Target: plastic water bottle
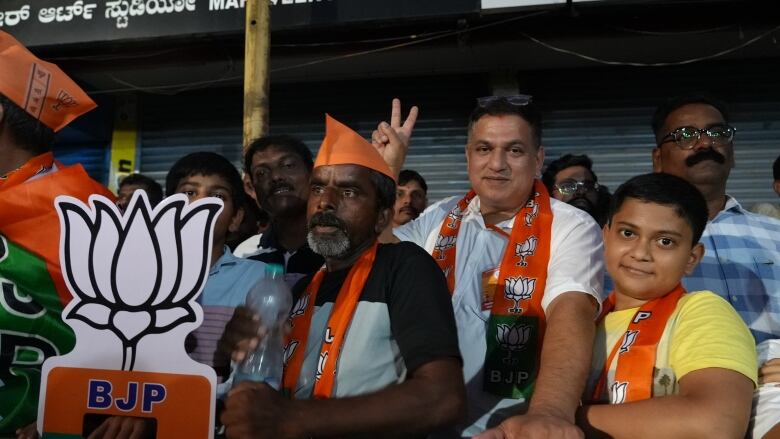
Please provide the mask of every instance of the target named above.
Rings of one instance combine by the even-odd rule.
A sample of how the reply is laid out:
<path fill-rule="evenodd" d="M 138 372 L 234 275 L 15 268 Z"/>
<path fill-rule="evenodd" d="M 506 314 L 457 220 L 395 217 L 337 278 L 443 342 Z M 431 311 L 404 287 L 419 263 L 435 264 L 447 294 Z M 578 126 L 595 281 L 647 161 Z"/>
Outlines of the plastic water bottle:
<path fill-rule="evenodd" d="M 281 265 L 273 264 L 268 264 L 265 271 L 266 277 L 253 286 L 247 296 L 246 302 L 247 306 L 260 316 L 260 324 L 267 329 L 267 333 L 260 341 L 257 347 L 238 365 L 234 378 L 234 385 L 245 380 L 260 382 L 265 382 L 276 390 L 280 388 L 283 369 L 284 330 L 292 304 L 292 295 L 289 288 L 284 280 L 284 270 Z"/>

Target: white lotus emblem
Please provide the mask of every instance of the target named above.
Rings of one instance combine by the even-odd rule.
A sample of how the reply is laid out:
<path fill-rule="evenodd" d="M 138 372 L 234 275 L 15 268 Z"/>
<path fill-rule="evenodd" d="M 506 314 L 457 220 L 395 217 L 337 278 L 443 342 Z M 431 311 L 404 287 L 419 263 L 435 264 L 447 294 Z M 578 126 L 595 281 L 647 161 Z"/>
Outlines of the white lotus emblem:
<path fill-rule="evenodd" d="M 509 309 L 509 313 L 522 313 L 522 308 L 520 308 L 520 300 L 530 300 L 533 294 L 535 288 L 536 278 L 524 277 L 520 276 L 518 277 L 508 277 L 505 279 L 504 294 L 507 299 L 514 301 L 515 305 L 514 307 Z"/>
<path fill-rule="evenodd" d="M 286 367 L 289 360 L 292 356 L 295 350 L 299 343 L 299 342 L 295 340 L 291 340 L 285 347 L 284 345 L 283 362 L 284 366 Z"/>
<path fill-rule="evenodd" d="M 320 358 L 318 360 L 318 366 L 316 374 L 316 380 L 320 379 L 324 370 L 325 364 L 327 360 L 328 356 L 328 352 L 327 351 L 325 352 L 320 354 Z"/>
<path fill-rule="evenodd" d="M 459 205 L 457 206 L 448 214 L 447 219 L 450 221 L 446 224 L 448 228 L 454 229 L 457 227 L 457 223 L 461 220 L 462 214 L 462 210 Z"/>
<path fill-rule="evenodd" d="M 622 383 L 618 382 L 614 382 L 610 387 L 611 397 L 611 403 L 616 404 L 621 404 L 625 402 L 627 391 L 628 382 L 624 382 Z"/>
<path fill-rule="evenodd" d="M 304 314 L 308 305 L 310 294 L 303 294 L 296 303 L 290 314 L 290 319 L 293 319 Z"/>
<path fill-rule="evenodd" d="M 624 353 L 628 351 L 631 345 L 633 345 L 636 340 L 637 336 L 639 332 L 638 330 L 630 330 L 625 333 L 623 342 L 619 350 L 620 354 Z"/>
<path fill-rule="evenodd" d="M 527 325 L 518 325 L 498 324 L 497 327 L 496 339 L 503 349 L 507 352 L 507 357 L 503 360 L 506 364 L 511 362 L 512 352 L 523 350 L 531 337 L 532 327 Z"/>
<path fill-rule="evenodd" d="M 520 244 L 516 244 L 516 248 L 515 250 L 516 256 L 520 257 L 520 261 L 516 264 L 524 267 L 528 265 L 525 258 L 533 255 L 536 249 L 538 241 L 536 237 L 532 236 Z"/>
<path fill-rule="evenodd" d="M 433 254 L 436 259 L 444 259 L 444 251 L 455 246 L 457 237 L 455 236 L 450 236 L 438 235 Z"/>
<path fill-rule="evenodd" d="M 214 221 L 222 207 L 219 199 L 205 199 L 189 204 L 185 195 L 172 196 L 152 210 L 144 191 L 136 191 L 123 216 L 115 204 L 105 197 L 94 195 L 90 197 L 90 208 L 73 197 L 61 196 L 54 201 L 63 225 L 61 255 L 64 279 L 73 293 L 75 303 L 64 318 L 79 320 L 96 329 L 105 329 L 114 333 L 123 345 L 123 370 L 133 370 L 137 344 L 144 337 L 169 331 L 182 323 L 195 321 L 194 298 L 201 290 L 207 278 Z M 89 239 L 71 239 L 85 236 Z"/>
<path fill-rule="evenodd" d="M 539 210 L 539 204 L 534 201 L 531 201 L 527 207 L 531 207 L 531 212 L 527 213 L 525 217 L 525 224 L 530 227 L 533 221 L 538 214 Z"/>

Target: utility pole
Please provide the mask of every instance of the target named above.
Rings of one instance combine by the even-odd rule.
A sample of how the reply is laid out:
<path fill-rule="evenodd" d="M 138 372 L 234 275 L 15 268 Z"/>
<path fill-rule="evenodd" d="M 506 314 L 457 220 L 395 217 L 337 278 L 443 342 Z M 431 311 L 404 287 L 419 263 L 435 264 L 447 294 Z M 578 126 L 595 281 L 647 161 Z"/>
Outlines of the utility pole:
<path fill-rule="evenodd" d="M 245 7 L 246 18 L 245 37 L 244 82 L 243 142 L 244 150 L 256 138 L 266 134 L 268 130 L 269 118 L 269 81 L 268 72 L 270 29 L 270 0 L 246 0 Z"/>

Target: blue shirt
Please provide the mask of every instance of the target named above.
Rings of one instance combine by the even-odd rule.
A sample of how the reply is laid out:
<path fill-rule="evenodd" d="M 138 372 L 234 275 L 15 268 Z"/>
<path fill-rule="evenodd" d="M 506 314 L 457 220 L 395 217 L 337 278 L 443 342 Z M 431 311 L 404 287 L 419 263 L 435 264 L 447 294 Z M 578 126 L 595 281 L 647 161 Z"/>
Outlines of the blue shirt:
<path fill-rule="evenodd" d="M 210 269 L 209 276 L 198 302 L 202 305 L 204 315 L 202 325 L 193 331 L 188 341 L 188 352 L 194 360 L 214 367 L 218 376 L 218 381 L 224 380 L 229 372 L 229 358 L 219 358 L 216 354 L 217 344 L 236 307 L 245 304 L 247 293 L 256 283 L 265 277 L 265 264 L 261 262 L 235 257 L 226 246 L 223 255 Z"/>
<path fill-rule="evenodd" d="M 780 221 L 766 216 L 754 214 L 744 209 L 736 200 L 728 196 L 725 207 L 707 226 L 700 241 L 705 247 L 704 257 L 693 273 L 682 280 L 687 291 L 708 290 L 713 291 L 731 303 L 749 327 L 757 343 L 769 339 L 780 339 Z"/>

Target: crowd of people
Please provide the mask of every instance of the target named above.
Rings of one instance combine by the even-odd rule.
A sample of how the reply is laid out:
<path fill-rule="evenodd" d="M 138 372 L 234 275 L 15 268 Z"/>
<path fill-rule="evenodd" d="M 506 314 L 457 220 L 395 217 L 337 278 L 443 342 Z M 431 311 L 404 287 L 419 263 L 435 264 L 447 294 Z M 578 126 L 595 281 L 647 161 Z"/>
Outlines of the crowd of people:
<path fill-rule="evenodd" d="M 468 121 L 465 154 L 471 191 L 429 204 L 424 176 L 403 167 L 420 110 L 412 106 L 405 118 L 399 100 L 393 100 L 389 122 L 380 122 L 369 141 L 329 115 L 318 156 L 292 134 L 256 138 L 244 152 L 243 175 L 227 159 L 213 152 L 190 153 L 175 163 L 165 179 L 165 194 L 183 193 L 192 201 L 206 197 L 221 198 L 224 207 L 214 227 L 211 270 L 200 300 L 204 322 L 186 341 L 191 357 L 214 368 L 221 384 L 218 418 L 228 438 L 386 437 L 569 438 L 591 437 L 780 438 L 780 220 L 748 211 L 725 190 L 734 161 L 735 135 L 726 106 L 712 97 L 691 94 L 666 100 L 651 117 L 656 143 L 648 153 L 654 172 L 630 178 L 611 193 L 598 179 L 588 156 L 566 154 L 545 165 L 541 114 L 529 96 L 480 98 Z M 58 240 L 39 231 L 59 229 L 52 199 L 64 193 L 85 200 L 93 192 L 115 198 L 77 166 L 63 167 L 50 153 L 55 132 L 95 105 L 59 68 L 38 59 L 9 35 L 0 31 L 0 282 L 0 433 L 34 438 L 40 365 L 45 357 L 72 349 L 74 337 L 60 315 L 70 296 L 59 273 Z M 262 340 L 263 322 L 243 304 L 250 287 L 263 280 L 265 264 L 281 264 L 294 298 L 280 392 L 263 383 L 242 382 L 230 388 L 231 365 L 240 361 Z M 148 437 L 151 430 L 144 418 L 112 417 L 89 437 Z M 152 204 L 163 199 L 162 186 L 145 176 L 132 175 L 121 182 L 115 202 L 123 211 L 135 190 L 145 190 Z M 52 86 L 39 91 L 25 83 L 31 72 L 45 71 Z M 29 346 L 42 353 L 37 363 L 16 357 L 16 347 Z M 64 89 L 76 105 L 57 105 Z M 777 160 L 774 165 L 775 190 L 780 194 Z"/>

